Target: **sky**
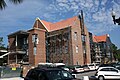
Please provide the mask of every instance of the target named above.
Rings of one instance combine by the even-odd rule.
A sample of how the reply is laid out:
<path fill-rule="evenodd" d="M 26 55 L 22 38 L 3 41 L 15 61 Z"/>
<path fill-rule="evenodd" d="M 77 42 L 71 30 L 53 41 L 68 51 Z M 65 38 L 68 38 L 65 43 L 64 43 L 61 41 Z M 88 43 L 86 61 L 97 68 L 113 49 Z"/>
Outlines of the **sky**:
<path fill-rule="evenodd" d="M 119 18 L 120 16 L 120 0 L 24 0 L 21 4 L 17 5 L 12 4 L 9 0 L 5 0 L 7 4 L 7 6 L 4 10 L 0 10 L 0 37 L 3 37 L 4 41 L 4 44 L 8 45 L 8 39 L 7 35 L 8 35 L 19 30 L 28 30 L 32 28 L 35 21 L 38 16 L 41 20 L 44 20 L 50 22 L 58 22 L 65 19 L 70 18 L 74 16 L 78 16 L 81 10 L 83 10 L 84 14 L 84 20 L 85 24 L 88 29 L 88 31 L 93 33 L 93 34 L 98 36 L 100 35 L 109 34 L 110 36 L 111 42 L 115 44 L 119 49 L 120 47 L 120 25 L 114 25 L 112 20 L 111 13 L 113 8 L 116 13 L 116 18 Z"/>

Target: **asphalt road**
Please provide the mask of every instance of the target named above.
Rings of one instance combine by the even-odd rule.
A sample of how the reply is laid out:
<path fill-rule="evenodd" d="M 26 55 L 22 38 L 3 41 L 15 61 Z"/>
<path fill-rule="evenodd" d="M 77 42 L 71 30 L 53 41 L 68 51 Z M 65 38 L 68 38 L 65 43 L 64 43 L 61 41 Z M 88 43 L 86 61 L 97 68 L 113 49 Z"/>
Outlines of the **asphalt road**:
<path fill-rule="evenodd" d="M 81 79 L 85 78 L 86 76 L 90 79 L 88 80 L 98 80 L 96 79 L 95 79 L 94 74 L 95 76 L 96 71 L 90 71 L 88 72 L 80 73 L 76 74 L 76 78 Z"/>

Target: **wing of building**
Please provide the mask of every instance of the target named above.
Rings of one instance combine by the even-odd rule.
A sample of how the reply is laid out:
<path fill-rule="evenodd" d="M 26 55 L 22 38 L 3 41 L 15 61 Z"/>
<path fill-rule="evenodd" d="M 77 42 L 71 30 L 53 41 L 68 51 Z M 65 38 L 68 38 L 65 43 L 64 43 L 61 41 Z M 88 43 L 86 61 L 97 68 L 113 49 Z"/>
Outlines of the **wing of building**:
<path fill-rule="evenodd" d="M 91 50 L 91 54 L 92 58 L 91 56 L 91 62 L 94 63 L 104 63 L 113 62 L 111 61 L 115 59 L 113 57 L 112 48 L 111 50 L 112 43 L 110 39 L 109 34 L 107 34 L 99 36 L 94 35 L 90 34 L 88 35 L 92 35 L 91 38 L 92 39 L 90 43 L 92 44 L 90 44 Z"/>

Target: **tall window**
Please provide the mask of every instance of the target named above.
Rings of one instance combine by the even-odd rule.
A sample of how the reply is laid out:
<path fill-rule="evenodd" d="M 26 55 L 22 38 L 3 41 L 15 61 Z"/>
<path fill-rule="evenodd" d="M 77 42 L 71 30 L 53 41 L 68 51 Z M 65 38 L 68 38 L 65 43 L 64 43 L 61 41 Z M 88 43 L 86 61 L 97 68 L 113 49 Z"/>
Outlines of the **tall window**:
<path fill-rule="evenodd" d="M 68 53 L 68 46 L 65 46 L 65 53 Z"/>
<path fill-rule="evenodd" d="M 38 34 L 32 34 L 32 40 L 34 47 L 33 46 L 34 55 L 36 55 L 37 51 L 38 38 Z"/>
<path fill-rule="evenodd" d="M 76 64 L 79 65 L 79 62 L 77 60 Z"/>
<path fill-rule="evenodd" d="M 37 51 L 36 47 L 33 48 L 34 52 L 34 55 L 36 55 Z"/>
<path fill-rule="evenodd" d="M 77 32 L 74 32 L 74 39 L 77 40 Z"/>
<path fill-rule="evenodd" d="M 85 42 L 85 35 L 81 35 L 82 39 L 82 42 Z"/>
<path fill-rule="evenodd" d="M 38 34 L 32 34 L 32 42 L 34 43 L 34 47 L 36 47 L 36 45 L 37 45 L 39 41 L 38 38 Z"/>
<path fill-rule="evenodd" d="M 78 53 L 79 49 L 77 45 L 76 48 L 76 53 Z"/>

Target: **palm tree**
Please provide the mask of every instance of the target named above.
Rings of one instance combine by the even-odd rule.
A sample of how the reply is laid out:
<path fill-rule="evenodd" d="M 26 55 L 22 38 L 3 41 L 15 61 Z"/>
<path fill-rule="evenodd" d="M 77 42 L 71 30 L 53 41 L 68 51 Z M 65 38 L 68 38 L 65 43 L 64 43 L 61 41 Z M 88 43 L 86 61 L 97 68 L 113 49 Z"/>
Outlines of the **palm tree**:
<path fill-rule="evenodd" d="M 7 5 L 5 0 L 0 0 L 0 10 L 6 9 L 5 8 Z M 15 4 L 18 4 L 24 1 L 22 0 L 8 0 L 11 2 Z"/>

